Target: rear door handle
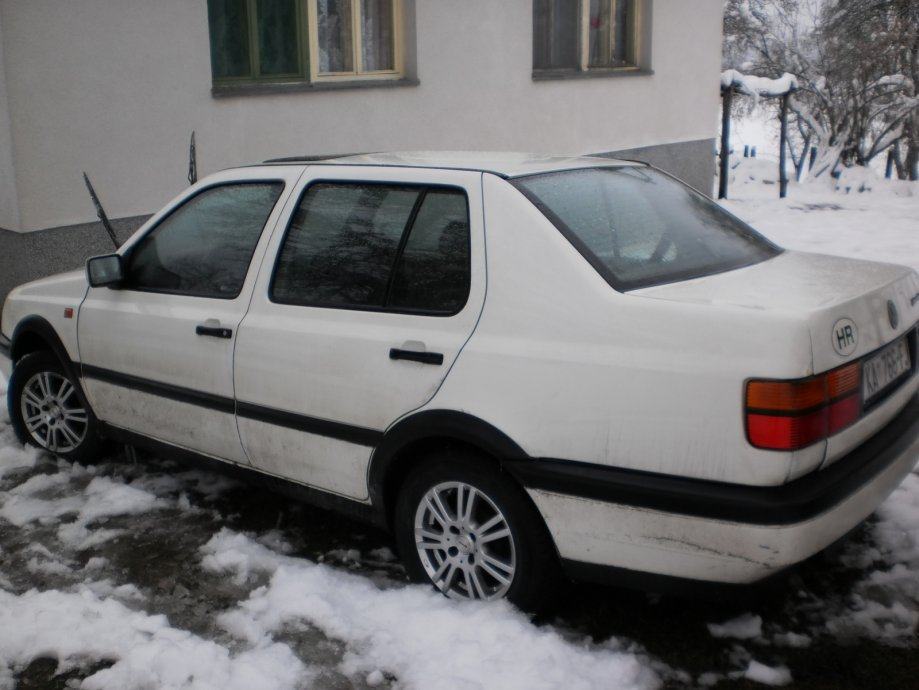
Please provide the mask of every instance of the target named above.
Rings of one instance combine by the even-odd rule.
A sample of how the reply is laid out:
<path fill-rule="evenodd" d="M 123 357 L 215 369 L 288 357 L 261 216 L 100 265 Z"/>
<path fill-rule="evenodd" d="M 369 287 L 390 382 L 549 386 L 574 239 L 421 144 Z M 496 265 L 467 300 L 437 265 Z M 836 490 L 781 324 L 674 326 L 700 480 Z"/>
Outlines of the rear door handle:
<path fill-rule="evenodd" d="M 232 329 L 217 326 L 205 325 L 196 325 L 196 335 L 214 337 L 225 339 L 230 339 L 232 336 Z"/>
<path fill-rule="evenodd" d="M 431 352 L 410 350 L 395 348 L 391 348 L 389 354 L 390 359 L 397 360 L 404 360 L 413 361 L 425 364 L 438 365 L 438 366 L 443 364 L 444 357 L 442 353 Z"/>

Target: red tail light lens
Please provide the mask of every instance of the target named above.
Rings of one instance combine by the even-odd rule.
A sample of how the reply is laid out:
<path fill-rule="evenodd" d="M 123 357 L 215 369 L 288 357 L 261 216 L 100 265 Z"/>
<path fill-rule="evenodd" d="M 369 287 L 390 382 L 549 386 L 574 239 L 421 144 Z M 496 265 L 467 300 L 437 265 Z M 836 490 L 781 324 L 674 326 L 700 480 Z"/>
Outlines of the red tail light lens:
<path fill-rule="evenodd" d="M 854 363 L 816 376 L 795 380 L 753 380 L 748 382 L 746 390 L 746 422 L 748 439 L 754 447 L 776 450 L 797 450 L 822 440 L 855 422 L 861 414 L 860 387 L 860 364 Z"/>

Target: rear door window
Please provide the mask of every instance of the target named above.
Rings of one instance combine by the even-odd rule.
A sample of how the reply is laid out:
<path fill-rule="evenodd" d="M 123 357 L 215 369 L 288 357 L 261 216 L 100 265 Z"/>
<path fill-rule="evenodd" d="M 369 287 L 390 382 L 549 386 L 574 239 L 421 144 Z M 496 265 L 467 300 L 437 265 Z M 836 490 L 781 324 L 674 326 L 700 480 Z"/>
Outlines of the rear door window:
<path fill-rule="evenodd" d="M 370 183 L 319 182 L 310 186 L 300 200 L 280 250 L 270 290 L 271 299 L 277 303 L 307 306 L 446 315 L 457 313 L 464 305 L 470 288 L 468 203 L 464 192 L 456 189 Z"/>
<path fill-rule="evenodd" d="M 615 289 L 628 290 L 698 277 L 758 263 L 780 253 L 779 248 L 706 197 L 661 173 L 640 165 L 563 171 L 516 178 L 512 183 L 532 201 Z"/>
<path fill-rule="evenodd" d="M 394 273 L 389 304 L 395 308 L 450 313 L 457 313 L 466 302 L 470 285 L 469 227 L 468 212 L 465 195 L 452 191 L 430 191 L 425 194 Z"/>

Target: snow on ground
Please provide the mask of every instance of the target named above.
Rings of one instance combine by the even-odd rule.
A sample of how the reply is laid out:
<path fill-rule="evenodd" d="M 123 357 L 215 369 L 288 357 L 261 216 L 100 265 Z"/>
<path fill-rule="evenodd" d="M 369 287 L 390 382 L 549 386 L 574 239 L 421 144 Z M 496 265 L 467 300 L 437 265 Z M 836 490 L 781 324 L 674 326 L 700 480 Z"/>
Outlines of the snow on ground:
<path fill-rule="evenodd" d="M 16 443 L 4 406 L 0 406 L 0 689 L 13 688 L 18 679 L 38 677 L 35 686 L 47 685 L 52 676 L 83 688 L 299 688 L 303 687 L 498 688 L 649 688 L 661 685 L 799 684 L 811 671 L 808 658 L 830 659 L 823 666 L 845 666 L 851 643 L 880 645 L 884 650 L 908 649 L 908 673 L 914 673 L 919 619 L 919 474 L 913 474 L 843 546 L 789 580 L 769 603 L 747 609 L 720 604 L 697 605 L 599 588 L 560 593 L 566 603 L 557 620 L 537 624 L 508 605 L 460 604 L 407 582 L 388 541 L 338 517 L 293 503 L 221 473 L 150 457 L 131 464 L 115 454 L 88 466 L 66 463 Z M 792 184 L 787 200 L 778 200 L 771 161 L 736 160 L 728 208 L 783 246 L 908 264 L 919 268 L 919 187 L 845 175 L 840 185 Z M 882 651 L 882 668 L 897 673 Z"/>
<path fill-rule="evenodd" d="M 380 587 L 362 576 L 352 575 L 324 565 L 276 553 L 248 537 L 223 529 L 203 547 L 205 569 L 231 573 L 245 581 L 255 570 L 270 574 L 270 583 L 253 591 L 248 599 L 219 617 L 220 625 L 237 637 L 257 645 L 288 625 L 307 620 L 331 638 L 349 640 L 349 650 L 341 663 L 347 675 L 367 675 L 385 670 L 410 687 L 531 689 L 567 687 L 572 690 L 605 687 L 651 687 L 657 684 L 654 673 L 635 656 L 611 641 L 601 645 L 572 644 L 550 627 L 537 628 L 527 618 L 504 602 L 493 605 L 482 603 L 458 604 L 425 587 Z"/>
<path fill-rule="evenodd" d="M 728 200 L 722 202 L 724 206 L 781 245 L 790 249 L 843 255 L 872 260 L 907 264 L 919 270 L 919 185 L 910 182 L 884 180 L 867 171 L 844 173 L 838 183 L 832 180 L 813 180 L 802 183 L 790 182 L 787 199 L 778 199 L 777 163 L 760 158 L 733 158 Z M 871 191 L 856 191 L 868 187 Z"/>

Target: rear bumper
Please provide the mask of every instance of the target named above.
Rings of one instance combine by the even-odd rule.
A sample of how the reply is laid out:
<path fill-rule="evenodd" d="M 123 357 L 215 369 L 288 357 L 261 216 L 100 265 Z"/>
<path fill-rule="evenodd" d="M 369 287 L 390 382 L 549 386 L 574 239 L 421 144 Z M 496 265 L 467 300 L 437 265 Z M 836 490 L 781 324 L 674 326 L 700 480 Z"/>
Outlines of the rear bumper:
<path fill-rule="evenodd" d="M 507 469 L 521 481 L 546 520 L 560 554 L 574 572 L 597 571 L 586 566 L 603 566 L 668 576 L 723 583 L 753 583 L 819 553 L 868 517 L 914 467 L 919 457 L 919 396 L 913 396 L 902 411 L 881 431 L 831 466 L 779 487 L 753 487 L 703 481 L 560 461 L 541 460 L 508 462 Z"/>
<path fill-rule="evenodd" d="M 12 370 L 11 351 L 11 341 L 1 334 L 0 335 L 0 373 L 7 380 L 9 380 Z"/>

